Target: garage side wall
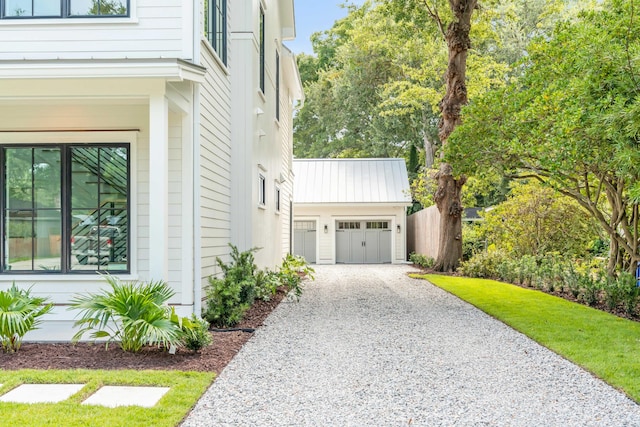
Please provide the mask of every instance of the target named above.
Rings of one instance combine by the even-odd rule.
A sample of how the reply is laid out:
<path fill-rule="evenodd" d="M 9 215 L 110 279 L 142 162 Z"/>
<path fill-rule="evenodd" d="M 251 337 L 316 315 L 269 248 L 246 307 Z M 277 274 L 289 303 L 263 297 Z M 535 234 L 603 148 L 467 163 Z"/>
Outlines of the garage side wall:
<path fill-rule="evenodd" d="M 406 207 L 402 206 L 375 205 L 359 206 L 344 206 L 334 205 L 326 206 L 294 204 L 295 220 L 303 221 L 307 220 L 316 221 L 317 237 L 316 242 L 317 264 L 336 264 L 336 221 L 366 221 L 370 220 L 381 221 L 390 221 L 392 249 L 392 264 L 405 263 L 407 258 L 406 243 Z M 398 233 L 398 225 L 400 228 Z"/>

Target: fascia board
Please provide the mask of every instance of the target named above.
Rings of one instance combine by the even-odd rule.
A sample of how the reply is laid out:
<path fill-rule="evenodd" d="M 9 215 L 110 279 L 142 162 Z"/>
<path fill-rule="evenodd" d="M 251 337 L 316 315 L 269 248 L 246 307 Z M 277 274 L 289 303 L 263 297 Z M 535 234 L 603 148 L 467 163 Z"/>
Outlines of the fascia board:
<path fill-rule="evenodd" d="M 160 78 L 170 81 L 190 81 L 202 83 L 206 72 L 205 68 L 178 59 L 134 60 L 125 59 L 121 60 L 80 60 L 74 61 L 68 60 L 0 61 L 0 79 L 27 79 L 92 78 Z"/>

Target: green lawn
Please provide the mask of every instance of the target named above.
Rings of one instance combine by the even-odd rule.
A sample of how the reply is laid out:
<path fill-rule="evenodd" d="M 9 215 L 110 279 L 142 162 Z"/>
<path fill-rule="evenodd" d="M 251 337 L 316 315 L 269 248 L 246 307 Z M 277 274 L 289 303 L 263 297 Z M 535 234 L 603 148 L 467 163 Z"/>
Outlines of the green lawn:
<path fill-rule="evenodd" d="M 614 387 L 623 391 L 631 398 L 640 403 L 640 323 L 620 318 L 613 315 L 534 290 L 525 289 L 512 285 L 490 280 L 431 275 L 413 275 L 412 277 L 422 278 L 455 295 L 533 339 L 539 343 L 588 370 Z"/>
<path fill-rule="evenodd" d="M 214 373 L 168 371 L 102 371 L 80 370 L 44 371 L 38 370 L 20 370 L 18 371 L 0 371 L 0 395 L 23 383 L 72 383 L 87 384 L 82 390 L 67 400 L 57 404 L 20 404 L 0 402 L 0 424 L 20 426 L 63 426 L 67 427 L 100 425 L 105 427 L 110 426 L 135 427 L 160 426 L 175 427 L 191 409 L 215 377 Z M 80 403 L 103 385 L 117 385 L 160 386 L 171 387 L 154 408 L 130 407 L 109 408 L 85 405 Z"/>

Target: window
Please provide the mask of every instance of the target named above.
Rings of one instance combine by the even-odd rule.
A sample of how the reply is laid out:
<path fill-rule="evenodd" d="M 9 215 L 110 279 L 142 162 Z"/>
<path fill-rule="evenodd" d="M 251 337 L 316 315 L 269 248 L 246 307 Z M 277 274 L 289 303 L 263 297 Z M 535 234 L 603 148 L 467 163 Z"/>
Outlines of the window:
<path fill-rule="evenodd" d="M 205 33 L 214 50 L 225 65 L 227 65 L 227 0 L 209 0 L 205 2 Z"/>
<path fill-rule="evenodd" d="M 85 17 L 125 17 L 129 16 L 129 0 L 0 0 L 1 18 L 7 19 L 12 18 L 62 18 Z"/>
<path fill-rule="evenodd" d="M 2 219 L 1 223 L 3 240 L 0 250 L 2 254 L 1 271 L 15 273 L 53 272 L 62 273 L 106 271 L 113 272 L 129 272 L 129 146 L 118 144 L 99 145 L 73 145 L 3 146 L 0 152 L 0 180 L 2 184 Z"/>
<path fill-rule="evenodd" d="M 359 229 L 361 228 L 361 224 L 360 222 L 356 222 L 350 221 L 352 222 L 338 222 L 338 230 L 355 229 Z"/>
<path fill-rule="evenodd" d="M 366 224 L 366 228 L 369 229 L 388 229 L 388 221 L 374 221 L 372 222 L 367 222 Z"/>
<path fill-rule="evenodd" d="M 276 80 L 275 87 L 275 102 L 276 120 L 280 121 L 280 56 L 278 51 L 276 51 L 276 71 L 275 76 Z"/>
<path fill-rule="evenodd" d="M 258 191 L 258 202 L 260 206 L 265 206 L 266 204 L 266 180 L 264 176 L 265 175 L 259 174 Z"/>
<path fill-rule="evenodd" d="M 262 6 L 260 6 L 259 29 L 259 56 L 260 54 L 259 63 L 259 69 L 260 77 L 259 75 L 260 85 L 260 89 L 264 95 L 265 91 L 265 17 L 264 10 Z"/>
<path fill-rule="evenodd" d="M 276 212 L 280 212 L 281 208 L 280 204 L 281 202 L 281 191 L 279 187 L 277 185 L 275 188 L 275 208 Z"/>

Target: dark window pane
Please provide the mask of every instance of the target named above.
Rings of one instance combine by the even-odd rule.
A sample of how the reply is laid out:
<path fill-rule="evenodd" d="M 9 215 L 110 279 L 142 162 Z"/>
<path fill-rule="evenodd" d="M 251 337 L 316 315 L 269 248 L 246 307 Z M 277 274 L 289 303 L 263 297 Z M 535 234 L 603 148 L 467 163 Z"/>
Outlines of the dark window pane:
<path fill-rule="evenodd" d="M 5 5 L 5 15 L 9 17 L 41 17 L 52 16 L 57 17 L 61 16 L 61 0 L 33 0 L 33 2 L 30 0 L 6 0 Z"/>
<path fill-rule="evenodd" d="M 75 16 L 128 16 L 127 5 L 127 0 L 70 0 L 70 15 Z"/>
<path fill-rule="evenodd" d="M 98 148 L 73 148 L 71 158 L 72 162 L 71 169 L 71 185 L 72 209 L 83 208 L 89 208 L 96 209 L 99 203 L 98 152 Z"/>
<path fill-rule="evenodd" d="M 7 269 L 18 271 L 29 271 L 33 269 L 33 218 L 32 211 L 23 211 L 15 210 L 6 212 L 5 221 L 6 236 L 5 253 L 5 264 Z"/>
<path fill-rule="evenodd" d="M 61 267 L 61 212 L 58 210 L 41 210 L 37 212 L 37 217 L 34 223 L 35 234 L 34 239 L 35 245 L 34 270 L 60 271 Z"/>
<path fill-rule="evenodd" d="M 5 193 L 7 209 L 32 209 L 33 205 L 32 188 L 32 149 L 14 148 L 6 149 L 6 161 L 5 174 L 6 184 Z"/>
<path fill-rule="evenodd" d="M 71 253 L 70 265 L 72 270 L 127 270 L 128 250 L 128 211 L 127 207 L 128 183 L 128 150 L 121 147 L 73 147 L 72 152 L 72 220 Z M 89 181 L 83 183 L 81 176 Z"/>
<path fill-rule="evenodd" d="M 33 170 L 35 205 L 36 209 L 47 208 L 61 208 L 61 165 L 60 150 L 56 148 L 39 148 L 34 150 L 34 159 Z"/>
<path fill-rule="evenodd" d="M 61 16 L 61 0 L 34 0 L 34 16 Z"/>
<path fill-rule="evenodd" d="M 14 17 L 29 16 L 33 16 L 33 11 L 32 4 L 31 0 L 6 0 L 5 5 L 5 15 L 8 16 Z"/>

